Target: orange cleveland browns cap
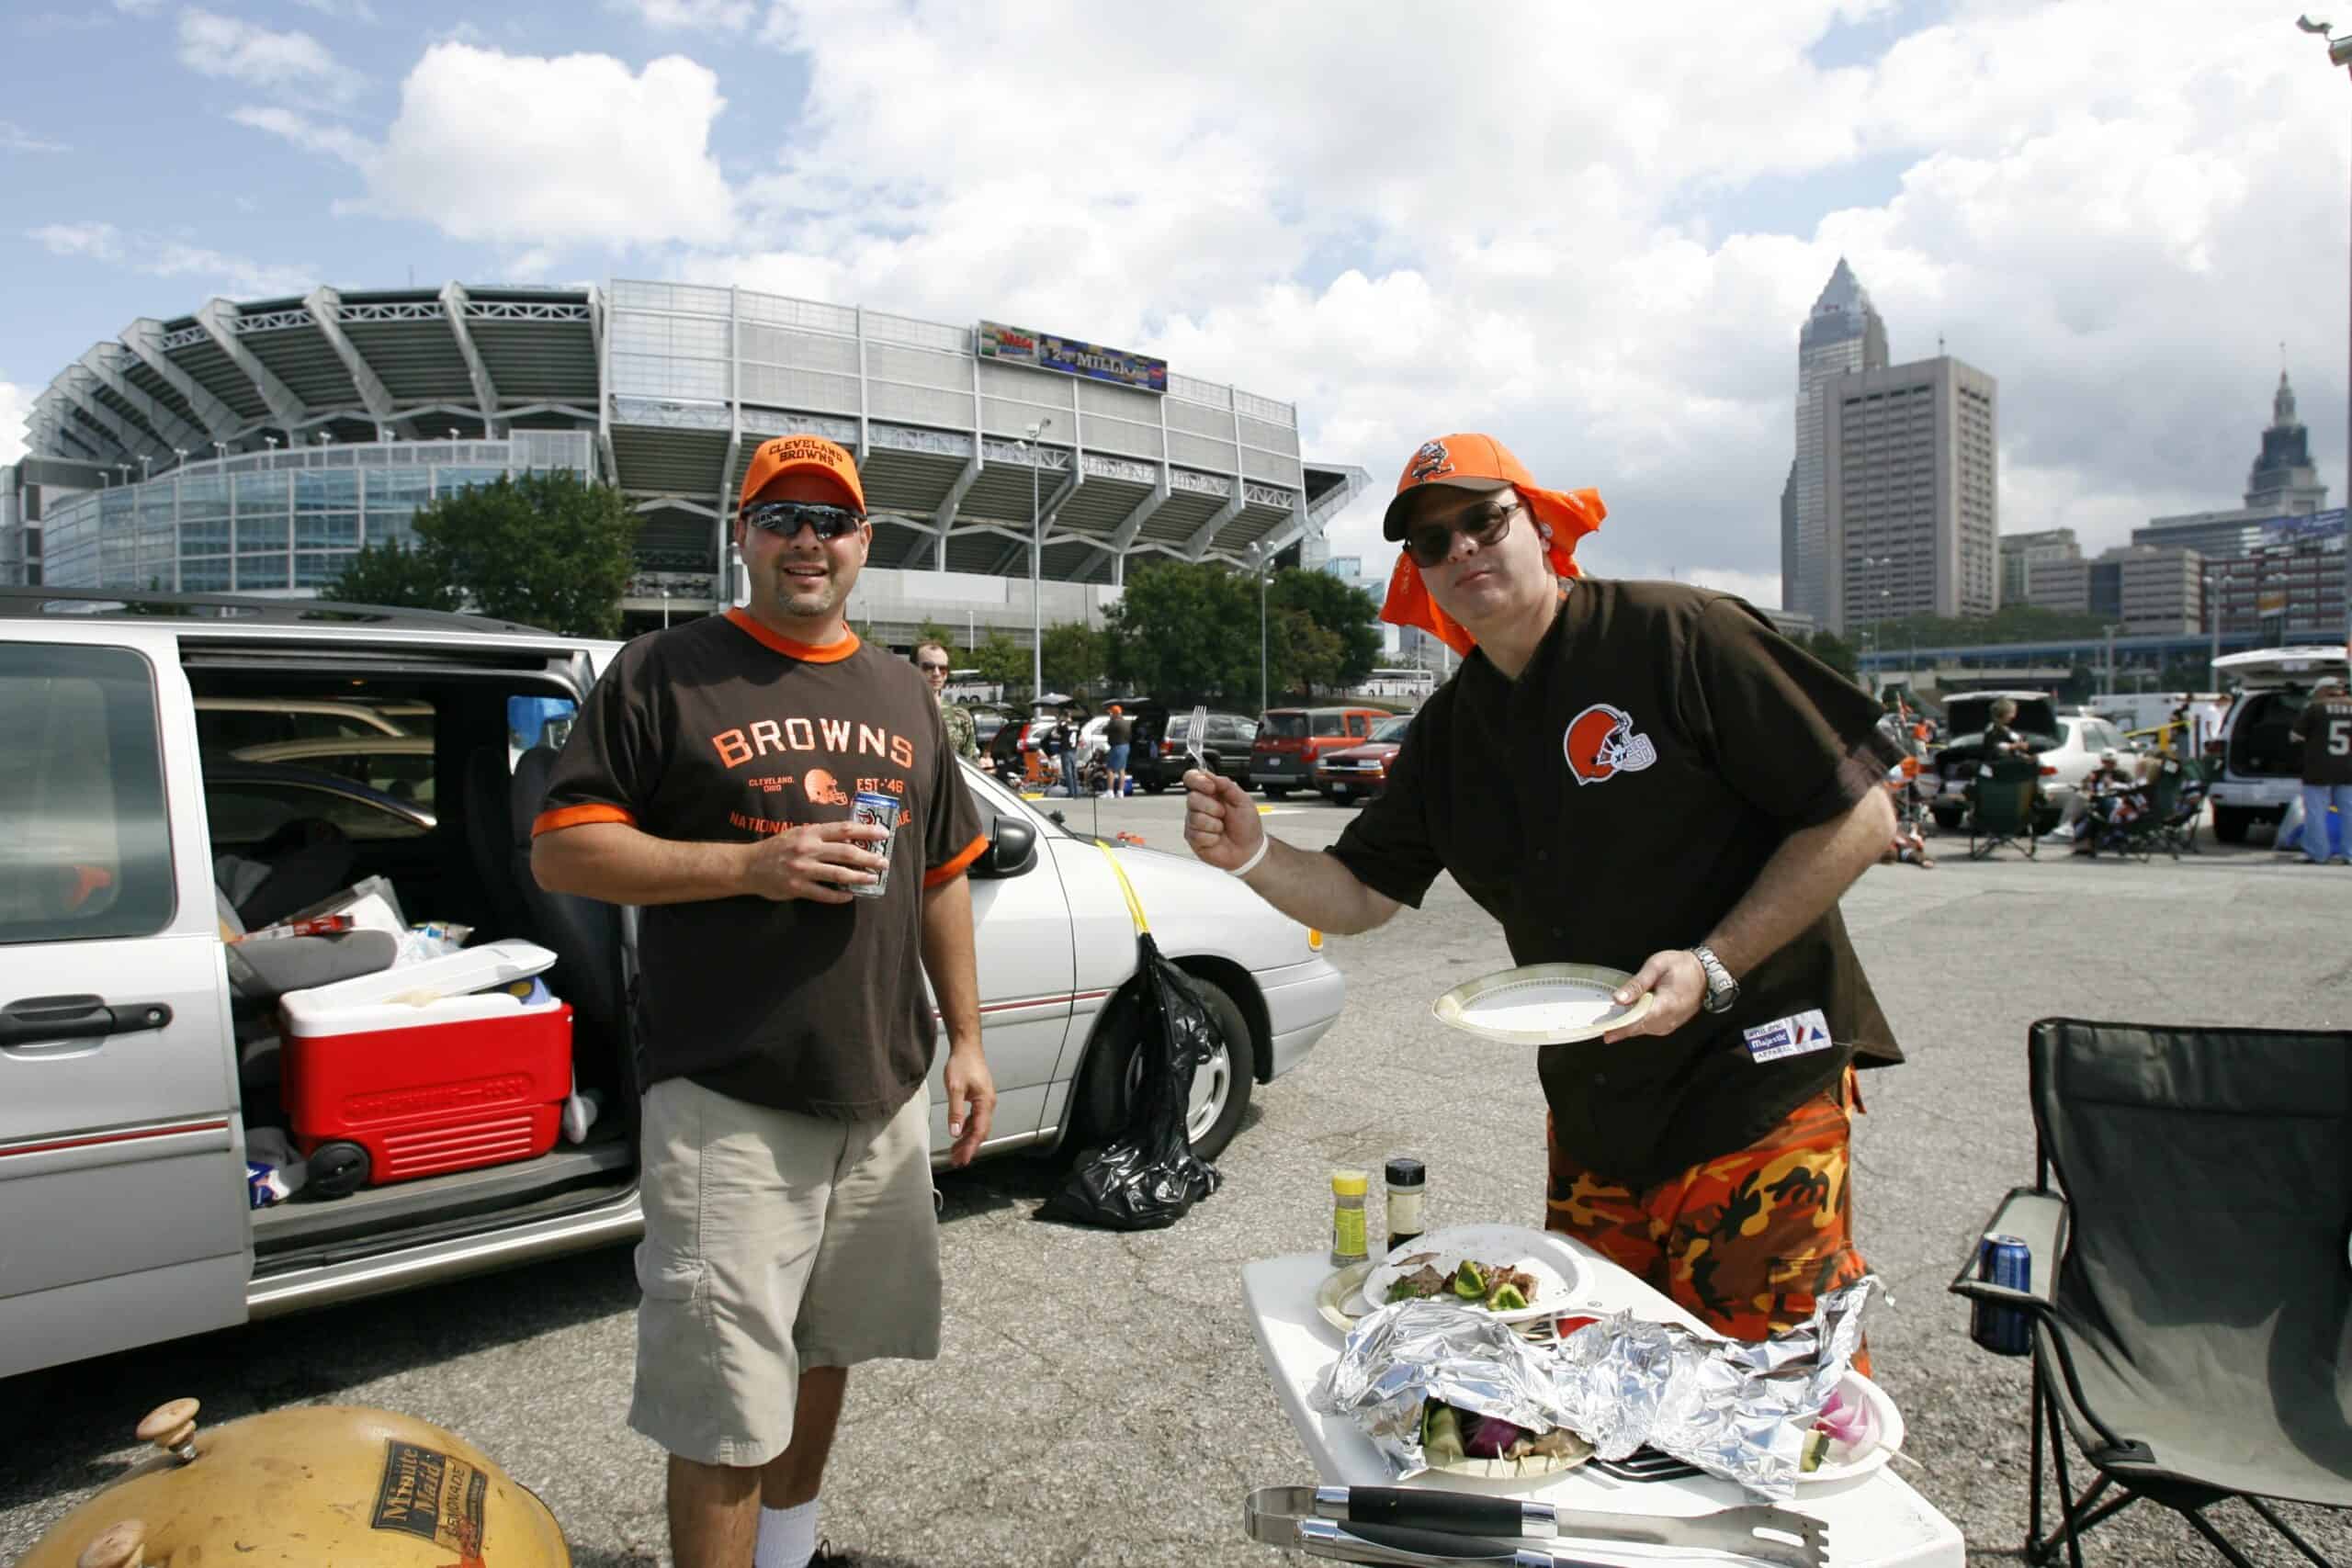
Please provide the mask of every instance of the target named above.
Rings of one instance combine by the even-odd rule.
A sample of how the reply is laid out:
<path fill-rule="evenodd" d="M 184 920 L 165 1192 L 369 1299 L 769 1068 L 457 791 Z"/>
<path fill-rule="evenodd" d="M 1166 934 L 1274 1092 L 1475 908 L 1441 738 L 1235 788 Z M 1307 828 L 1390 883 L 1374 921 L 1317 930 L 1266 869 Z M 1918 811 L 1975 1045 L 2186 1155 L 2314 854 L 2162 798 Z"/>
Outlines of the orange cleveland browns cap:
<path fill-rule="evenodd" d="M 770 438 L 755 449 L 746 471 L 739 499 L 739 505 L 748 505 L 778 479 L 793 473 L 819 472 L 831 478 L 856 511 L 863 513 L 866 509 L 862 485 L 853 456 L 842 446 L 819 435 L 797 434 Z"/>
<path fill-rule="evenodd" d="M 1402 502 L 1408 493 L 1425 485 L 1437 484 L 1480 493 L 1514 486 L 1528 491 L 1537 488 L 1530 473 L 1515 456 L 1489 434 L 1468 433 L 1444 435 L 1423 443 L 1407 461 L 1384 519 L 1384 538 L 1399 542 L 1405 537 Z"/>

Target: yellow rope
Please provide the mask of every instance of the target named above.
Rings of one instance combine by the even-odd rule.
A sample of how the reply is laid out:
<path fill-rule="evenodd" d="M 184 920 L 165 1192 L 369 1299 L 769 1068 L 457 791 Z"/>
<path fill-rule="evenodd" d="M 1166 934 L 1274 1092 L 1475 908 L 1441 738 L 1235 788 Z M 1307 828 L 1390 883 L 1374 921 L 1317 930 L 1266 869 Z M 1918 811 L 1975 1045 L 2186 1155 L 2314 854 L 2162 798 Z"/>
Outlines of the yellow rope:
<path fill-rule="evenodd" d="M 1105 856 L 1118 880 L 1134 923 L 1138 933 L 1148 933 L 1149 929 L 1144 911 L 1126 874 L 1116 855 L 1108 844 L 1098 841 L 1098 847 Z"/>

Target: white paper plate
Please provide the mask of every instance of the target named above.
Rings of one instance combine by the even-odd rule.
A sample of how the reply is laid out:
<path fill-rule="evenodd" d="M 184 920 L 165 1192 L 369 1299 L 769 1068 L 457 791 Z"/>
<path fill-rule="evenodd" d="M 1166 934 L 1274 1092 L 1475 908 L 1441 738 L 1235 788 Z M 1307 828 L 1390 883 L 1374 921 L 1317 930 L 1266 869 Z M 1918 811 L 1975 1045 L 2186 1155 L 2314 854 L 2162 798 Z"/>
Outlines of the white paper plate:
<path fill-rule="evenodd" d="M 1869 1410 L 1871 1429 L 1867 1446 L 1843 1462 L 1826 1462 L 1812 1472 L 1797 1475 L 1799 1486 L 1849 1480 L 1883 1469 L 1901 1447 L 1905 1434 L 1903 1420 L 1892 1399 L 1872 1380 L 1849 1369 L 1841 1380 L 1840 1392 L 1848 1404 L 1860 1403 Z"/>
<path fill-rule="evenodd" d="M 1421 1265 L 1399 1267 L 1399 1259 L 1434 1253 L 1430 1267 L 1450 1275 L 1464 1258 L 1508 1266 L 1532 1275 L 1537 1287 L 1528 1307 L 1496 1313 L 1450 1293 L 1438 1298 L 1510 1324 L 1572 1311 L 1584 1279 L 1580 1259 L 1562 1237 L 1529 1227 L 1491 1224 L 1453 1227 L 1430 1233 L 1408 1243 L 1375 1262 L 1361 1284 L 1361 1300 L 1374 1310 L 1385 1304 L 1389 1286 Z"/>
<path fill-rule="evenodd" d="M 1447 1025 L 1487 1039 L 1511 1043 L 1559 1043 L 1588 1040 L 1642 1019 L 1654 1004 L 1654 993 L 1645 992 L 1627 1006 L 1616 1003 L 1613 992 L 1633 978 L 1627 972 L 1593 964 L 1544 964 L 1513 968 L 1468 982 L 1442 995 L 1431 1007 L 1434 1017 Z"/>

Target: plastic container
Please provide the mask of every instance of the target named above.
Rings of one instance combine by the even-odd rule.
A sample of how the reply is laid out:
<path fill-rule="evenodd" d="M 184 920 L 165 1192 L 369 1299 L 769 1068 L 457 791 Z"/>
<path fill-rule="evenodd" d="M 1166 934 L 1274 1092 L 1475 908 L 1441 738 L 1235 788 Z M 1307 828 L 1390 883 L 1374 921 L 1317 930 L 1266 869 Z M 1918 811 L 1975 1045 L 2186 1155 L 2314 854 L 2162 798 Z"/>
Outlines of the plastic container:
<path fill-rule="evenodd" d="M 1333 1170 L 1330 1182 L 1333 1194 L 1333 1239 L 1330 1260 L 1335 1268 L 1366 1261 L 1369 1256 L 1365 1207 L 1369 1174 L 1362 1169 L 1340 1168 Z"/>
<path fill-rule="evenodd" d="M 560 999 L 528 1002 L 504 990 L 485 990 L 531 977 L 555 964 L 553 953 L 527 942 L 505 942 L 282 997 L 281 1097 L 314 1191 L 328 1198 L 371 1186 L 537 1157 L 551 1149 L 571 1082 L 571 1009 Z"/>

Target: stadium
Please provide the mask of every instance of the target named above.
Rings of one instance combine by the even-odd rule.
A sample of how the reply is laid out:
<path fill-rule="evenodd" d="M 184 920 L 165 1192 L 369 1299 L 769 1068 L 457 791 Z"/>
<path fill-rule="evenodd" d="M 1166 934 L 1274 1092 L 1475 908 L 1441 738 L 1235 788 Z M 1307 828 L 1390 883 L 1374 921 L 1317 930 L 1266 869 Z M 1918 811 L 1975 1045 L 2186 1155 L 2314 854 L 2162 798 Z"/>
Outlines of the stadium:
<path fill-rule="evenodd" d="M 1319 565 L 1323 525 L 1365 486 L 1362 468 L 1305 460 L 1295 405 L 1175 373 L 1158 360 L 989 321 L 958 325 L 727 288 L 615 279 L 601 288 L 442 286 L 205 304 L 189 316 L 139 320 L 61 370 L 32 404 L 24 459 L 0 473 L 0 583 L 311 596 L 362 545 L 405 541 L 415 509 L 453 488 L 528 469 L 571 469 L 617 487 L 639 515 L 638 567 L 623 605 L 631 631 L 731 602 L 735 589 L 727 534 L 737 486 L 757 442 L 775 434 L 819 433 L 858 454 L 876 536 L 855 609 L 880 639 L 902 643 L 926 617 L 969 635 L 1099 617 L 1136 558 Z"/>

